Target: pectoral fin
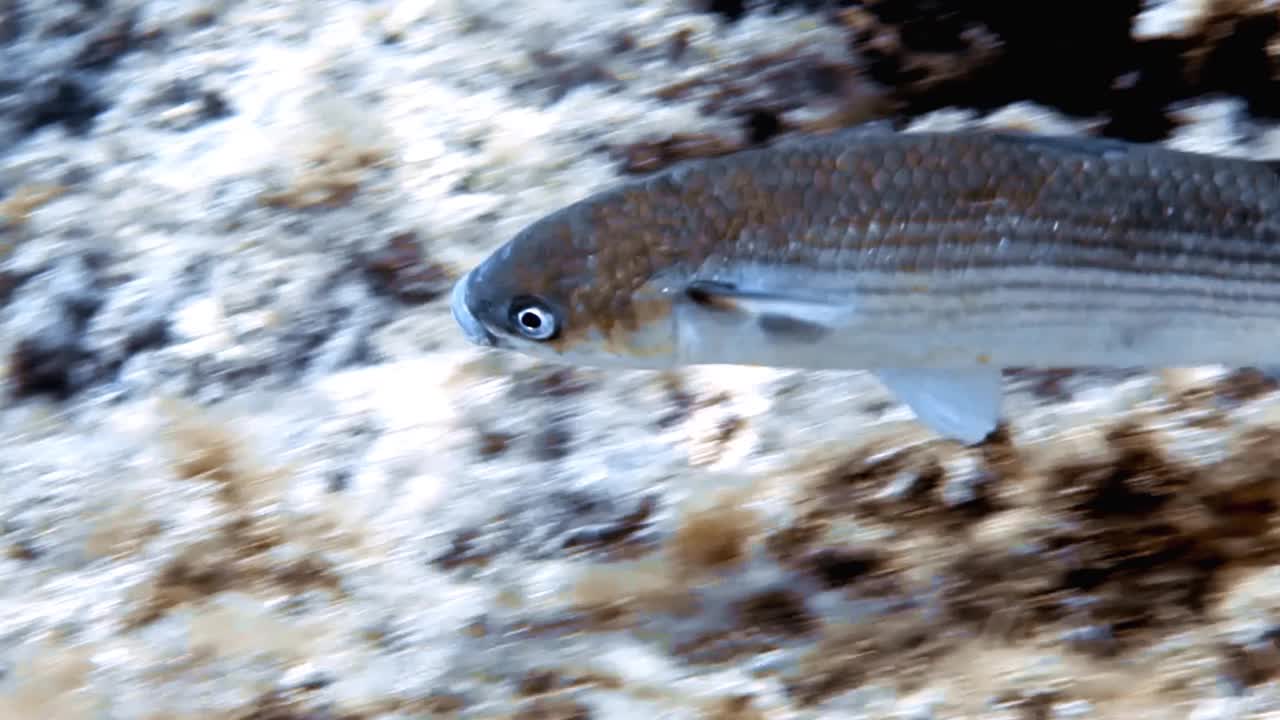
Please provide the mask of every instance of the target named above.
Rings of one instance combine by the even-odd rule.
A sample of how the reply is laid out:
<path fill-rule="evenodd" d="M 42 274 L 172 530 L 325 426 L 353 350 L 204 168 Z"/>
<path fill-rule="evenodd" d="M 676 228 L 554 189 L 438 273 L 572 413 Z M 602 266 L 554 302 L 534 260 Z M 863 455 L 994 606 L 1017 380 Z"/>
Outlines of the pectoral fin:
<path fill-rule="evenodd" d="M 940 434 L 970 445 L 982 442 L 997 428 L 1001 418 L 1003 384 L 1001 371 L 997 368 L 978 368 L 974 369 L 880 369 L 875 371 L 876 376 L 900 401 L 910 407 L 920 422 Z"/>
<path fill-rule="evenodd" d="M 690 284 L 686 292 L 689 299 L 710 314 L 733 319 L 738 322 L 747 321 L 755 323 L 768 338 L 781 342 L 805 344 L 817 343 L 836 329 L 850 317 L 852 310 L 848 303 L 839 301 L 828 295 L 804 292 L 749 289 L 726 283 L 701 281 Z"/>

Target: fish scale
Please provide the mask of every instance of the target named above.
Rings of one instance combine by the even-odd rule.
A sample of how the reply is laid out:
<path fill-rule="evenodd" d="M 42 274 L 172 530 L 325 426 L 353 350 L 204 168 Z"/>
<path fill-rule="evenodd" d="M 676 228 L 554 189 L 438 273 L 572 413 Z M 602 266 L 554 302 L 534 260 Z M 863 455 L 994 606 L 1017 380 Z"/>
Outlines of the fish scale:
<path fill-rule="evenodd" d="M 1280 176 L 1275 163 L 1204 155 L 1105 139 L 992 132 L 905 133 L 860 128 L 692 162 L 591 195 L 530 225 L 459 282 L 452 299 L 455 318 L 471 341 L 564 362 L 640 369 L 711 363 L 874 371 L 926 422 L 945 434 L 971 441 L 994 425 L 1001 367 L 1166 366 L 1212 363 L 1269 364 L 1280 332 Z"/>

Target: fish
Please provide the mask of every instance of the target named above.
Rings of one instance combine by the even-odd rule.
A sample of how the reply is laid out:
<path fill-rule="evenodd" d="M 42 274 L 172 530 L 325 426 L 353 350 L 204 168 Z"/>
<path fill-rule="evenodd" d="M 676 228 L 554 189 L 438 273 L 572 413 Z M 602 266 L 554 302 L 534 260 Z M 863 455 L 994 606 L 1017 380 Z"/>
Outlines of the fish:
<path fill-rule="evenodd" d="M 452 316 L 466 339 L 477 346 L 526 354 L 550 362 L 600 368 L 666 370 L 698 365 L 740 365 L 809 370 L 862 370 L 870 373 L 928 429 L 967 446 L 983 443 L 1004 423 L 1004 371 L 1014 368 L 1160 369 L 1204 366 L 1263 367 L 1280 351 L 1280 162 L 1196 153 L 1154 143 L 1009 130 L 899 131 L 876 125 L 790 139 L 721 156 L 692 160 L 600 190 L 530 223 L 457 280 L 450 298 Z"/>

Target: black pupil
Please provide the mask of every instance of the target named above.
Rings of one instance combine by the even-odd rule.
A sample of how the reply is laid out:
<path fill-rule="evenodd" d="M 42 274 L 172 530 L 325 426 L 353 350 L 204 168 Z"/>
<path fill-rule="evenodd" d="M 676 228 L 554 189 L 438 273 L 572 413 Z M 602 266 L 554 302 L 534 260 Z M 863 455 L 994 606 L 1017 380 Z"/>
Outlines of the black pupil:
<path fill-rule="evenodd" d="M 521 321 L 524 326 L 530 329 L 536 330 L 540 328 L 542 324 L 542 320 L 538 313 L 530 310 L 527 310 L 521 313 Z"/>

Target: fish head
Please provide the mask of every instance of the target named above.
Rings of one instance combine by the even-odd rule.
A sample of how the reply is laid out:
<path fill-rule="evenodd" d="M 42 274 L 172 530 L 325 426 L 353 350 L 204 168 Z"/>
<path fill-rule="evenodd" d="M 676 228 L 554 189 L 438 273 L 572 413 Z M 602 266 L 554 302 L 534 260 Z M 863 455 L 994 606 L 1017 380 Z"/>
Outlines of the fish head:
<path fill-rule="evenodd" d="M 451 308 L 455 321 L 473 345 L 517 352 L 563 364 L 634 369 L 665 369 L 677 365 L 679 352 L 674 305 L 684 287 L 663 239 L 661 224 L 653 223 L 637 197 L 624 190 L 590 198 L 546 216 L 521 231 L 457 281 L 452 291 Z"/>

